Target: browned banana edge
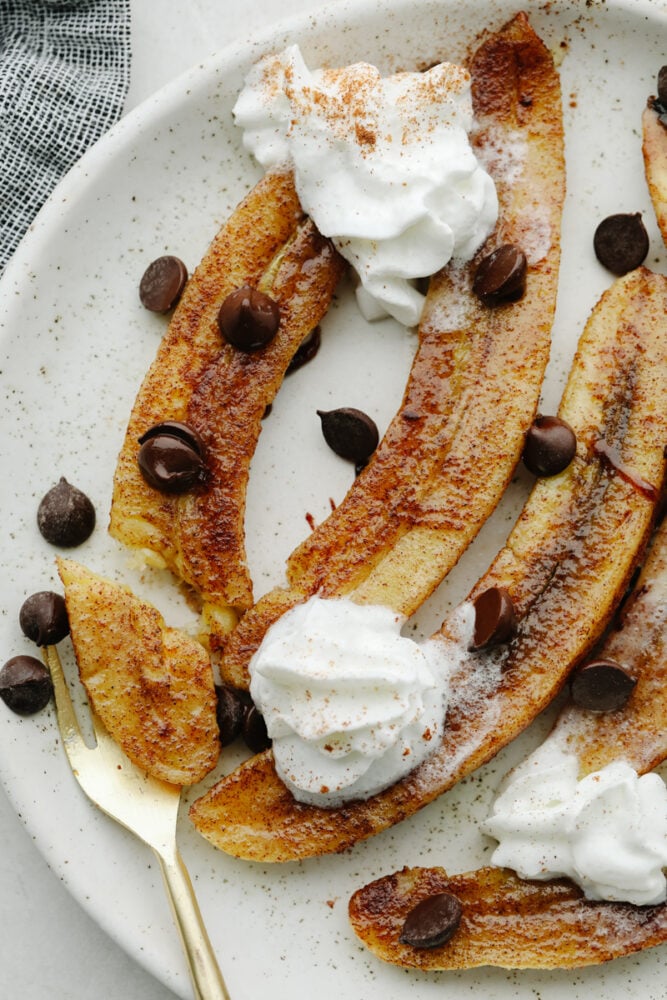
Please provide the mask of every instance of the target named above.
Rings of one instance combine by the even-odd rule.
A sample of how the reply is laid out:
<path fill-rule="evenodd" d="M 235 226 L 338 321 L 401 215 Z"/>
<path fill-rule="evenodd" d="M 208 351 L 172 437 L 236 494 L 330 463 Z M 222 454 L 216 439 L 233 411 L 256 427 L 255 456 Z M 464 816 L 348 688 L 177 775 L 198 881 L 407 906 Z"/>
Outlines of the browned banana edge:
<path fill-rule="evenodd" d="M 646 178 L 658 225 L 664 241 L 667 246 L 667 126 L 663 123 L 654 107 L 654 98 L 650 98 L 642 114 L 642 130 L 643 140 L 642 147 Z"/>
<path fill-rule="evenodd" d="M 116 469 L 109 532 L 130 547 L 142 550 L 154 564 L 168 566 L 207 606 L 207 620 L 222 634 L 237 620 L 234 612 L 252 604 L 252 588 L 246 563 L 243 524 L 247 471 L 259 433 L 262 415 L 278 389 L 287 366 L 300 343 L 326 310 L 343 267 L 340 257 L 303 216 L 289 171 L 277 171 L 267 174 L 246 197 L 220 231 L 188 283 L 135 402 Z M 208 484 L 185 497 L 168 496 L 145 484 L 137 465 L 138 438 L 150 427 L 166 419 L 188 422 L 204 441 L 209 472 Z M 262 288 L 276 298 L 282 310 L 280 330 L 270 346 L 249 357 L 222 341 L 217 325 L 218 309 L 228 294 L 243 283 Z M 228 472 L 230 454 L 234 459 L 233 473 L 221 485 L 220 476 Z M 300 273 L 303 263 L 308 261 L 307 278 Z"/>
<path fill-rule="evenodd" d="M 230 637 L 221 666 L 226 680 L 239 687 L 248 687 L 248 663 L 270 625 L 287 610 L 317 592 L 324 596 L 350 596 L 361 603 L 383 604 L 406 616 L 413 614 L 455 564 L 497 504 L 520 457 L 524 436 L 533 418 L 549 353 L 560 253 L 560 220 L 564 191 L 563 137 L 559 80 L 552 58 L 522 14 L 482 43 L 470 61 L 477 126 L 476 144 L 498 186 L 501 221 L 485 246 L 468 266 L 446 268 L 432 281 L 419 331 L 419 344 L 402 402 L 373 458 L 336 509 L 293 553 L 287 563 L 288 588 L 275 588 L 250 610 Z M 493 309 L 483 306 L 469 287 L 480 256 L 506 241 L 524 246 L 529 262 L 526 293 L 521 301 Z M 503 426 L 502 445 L 492 429 Z"/>
<path fill-rule="evenodd" d="M 569 880 L 527 881 L 504 869 L 486 868 L 449 878 L 443 868 L 406 869 L 365 886 L 354 894 L 348 907 L 353 928 L 368 948 L 385 961 L 421 969 L 456 969 L 490 965 L 512 968 L 568 968 L 596 964 L 667 941 L 667 905 L 641 906 L 619 903 L 591 902 Z M 667 521 L 663 521 L 655 536 L 648 557 L 632 595 L 597 653 L 620 663 L 638 680 L 628 703 L 621 710 L 600 714 L 578 708 L 569 702 L 562 712 L 550 737 L 577 754 L 584 774 L 599 769 L 614 759 L 624 759 L 642 774 L 667 758 L 667 663 L 664 656 L 667 643 Z M 399 941 L 408 912 L 423 899 L 442 891 L 454 893 L 464 906 L 461 924 L 448 943 L 428 951 L 416 949 Z"/>
<path fill-rule="evenodd" d="M 270 750 L 249 760 L 193 804 L 191 815 L 196 827 L 208 840 L 229 853 L 255 860 L 282 861 L 342 850 L 406 818 L 485 762 L 522 731 L 560 690 L 570 670 L 587 655 L 604 631 L 627 586 L 649 538 L 665 476 L 667 428 L 667 278 L 641 268 L 614 283 L 593 310 L 580 341 L 559 412 L 577 433 L 577 456 L 563 473 L 537 482 L 504 547 L 472 592 L 471 597 L 494 585 L 508 588 L 519 617 L 518 633 L 500 652 L 471 654 L 451 680 L 445 731 L 441 746 L 411 774 L 381 794 L 331 811 L 297 803 L 276 775 Z M 617 452 L 625 468 L 635 471 L 637 481 L 652 485 L 652 495 L 636 487 L 631 476 L 617 474 L 597 448 L 600 441 Z M 449 626 L 446 620 L 440 634 L 446 638 Z"/>

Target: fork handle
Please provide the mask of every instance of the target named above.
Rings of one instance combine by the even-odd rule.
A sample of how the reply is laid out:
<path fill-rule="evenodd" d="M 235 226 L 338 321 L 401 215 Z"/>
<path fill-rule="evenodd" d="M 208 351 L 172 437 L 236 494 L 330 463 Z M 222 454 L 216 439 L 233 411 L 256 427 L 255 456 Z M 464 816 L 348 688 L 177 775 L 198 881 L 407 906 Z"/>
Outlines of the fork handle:
<path fill-rule="evenodd" d="M 223 979 L 205 927 L 188 872 L 178 850 L 174 848 L 173 854 L 166 856 L 156 850 L 156 854 L 159 859 L 167 893 L 182 943 L 191 976 L 195 1000 L 231 1000 Z"/>

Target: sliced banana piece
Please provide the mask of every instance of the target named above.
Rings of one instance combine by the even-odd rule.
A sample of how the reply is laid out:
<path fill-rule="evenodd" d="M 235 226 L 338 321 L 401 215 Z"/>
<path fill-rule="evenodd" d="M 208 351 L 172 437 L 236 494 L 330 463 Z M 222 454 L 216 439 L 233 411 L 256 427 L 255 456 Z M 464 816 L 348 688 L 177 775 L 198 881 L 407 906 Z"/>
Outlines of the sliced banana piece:
<path fill-rule="evenodd" d="M 296 349 L 325 313 L 344 267 L 341 257 L 303 215 L 289 171 L 275 171 L 264 176 L 221 229 L 187 285 L 134 404 L 115 474 L 109 532 L 124 544 L 143 551 L 150 563 L 168 567 L 201 602 L 212 646 L 217 649 L 239 614 L 252 604 L 252 586 L 246 561 L 244 525 L 246 487 L 250 462 L 255 449 L 264 412 L 273 399 Z M 137 465 L 138 438 L 149 429 L 167 419 L 189 424 L 203 442 L 208 474 L 206 484 L 178 497 L 159 492 L 144 481 Z M 216 322 L 220 306 L 230 292 L 247 283 L 270 295 L 281 308 L 279 332 L 267 347 L 250 353 L 241 352 L 223 341 Z"/>
<path fill-rule="evenodd" d="M 523 881 L 506 869 L 487 867 L 471 873 L 450 876 L 441 868 L 408 868 L 370 884 L 353 896 L 349 910 L 354 931 L 376 956 L 388 962 L 425 971 L 494 966 L 511 969 L 565 969 L 597 964 L 662 943 L 667 939 L 667 905 L 636 907 L 623 903 L 590 903 L 576 886 L 563 879 L 547 883 Z M 455 895 L 462 905 L 461 923 L 447 944 L 431 949 L 415 948 L 398 941 L 407 915 L 418 902 L 439 893 Z"/>
<path fill-rule="evenodd" d="M 156 778 L 177 785 L 189 785 L 200 781 L 216 764 L 221 749 L 215 711 L 217 703 L 213 673 L 208 655 L 200 643 L 178 630 L 168 628 L 158 610 L 131 593 L 129 589 L 105 579 L 70 559 L 58 559 L 58 569 L 65 588 L 65 597 L 72 639 L 80 676 L 94 709 L 111 735 L 132 761 Z"/>
<path fill-rule="evenodd" d="M 443 868 L 411 868 L 380 879 L 356 891 L 349 904 L 352 927 L 367 947 L 383 960 L 420 969 L 457 969 L 488 965 L 510 968 L 569 968 L 596 964 L 667 941 L 667 904 L 640 907 L 622 903 L 590 902 L 569 880 L 525 881 L 505 869 L 489 867 L 449 877 Z M 622 758 L 642 774 L 667 757 L 667 520 L 657 531 L 639 580 L 618 621 L 599 651 L 601 658 L 614 660 L 628 669 L 637 682 L 625 707 L 608 713 L 586 711 L 569 702 L 548 739 L 579 756 L 582 777 Z M 456 895 L 462 906 L 461 924 L 447 943 L 425 951 L 400 942 L 405 917 L 421 901 L 443 891 Z"/>
<path fill-rule="evenodd" d="M 667 125 L 662 122 L 650 99 L 642 114 L 642 131 L 643 139 L 642 148 L 647 182 L 659 227 L 665 243 L 667 246 Z"/>
<path fill-rule="evenodd" d="M 342 850 L 406 818 L 493 756 L 529 724 L 562 687 L 570 670 L 586 656 L 603 632 L 626 589 L 649 538 L 665 476 L 667 428 L 667 278 L 641 268 L 618 280 L 602 297 L 585 326 L 558 414 L 572 427 L 577 437 L 577 455 L 565 471 L 537 482 L 505 546 L 471 593 L 471 599 L 493 586 L 509 590 L 519 621 L 518 633 L 500 651 L 470 653 L 450 680 L 450 696 L 443 741 L 433 755 L 397 784 L 374 797 L 331 810 L 297 804 L 275 773 L 270 750 L 249 760 L 192 805 L 191 816 L 196 827 L 211 843 L 232 854 L 261 861 L 282 861 Z M 437 635 L 448 638 L 451 618 Z"/>
<path fill-rule="evenodd" d="M 419 344 L 401 405 L 373 458 L 336 510 L 294 551 L 287 563 L 288 588 L 276 588 L 256 603 L 229 638 L 221 668 L 227 681 L 239 687 L 248 687 L 248 663 L 270 625 L 288 609 L 314 595 L 347 596 L 360 603 L 380 603 L 404 615 L 413 614 L 455 564 L 498 503 L 520 458 L 524 437 L 533 418 L 548 357 L 556 298 L 560 252 L 560 222 L 564 191 L 563 134 L 559 80 L 551 56 L 521 13 L 499 32 L 488 37 L 473 56 L 470 67 L 477 128 L 474 144 L 497 184 L 501 222 L 470 265 L 446 268 L 432 280 L 419 332 Z M 473 294 L 472 283 L 480 258 L 504 243 L 522 247 L 528 259 L 526 290 L 521 300 L 489 309 Z M 495 431 L 502 426 L 502 444 Z"/>

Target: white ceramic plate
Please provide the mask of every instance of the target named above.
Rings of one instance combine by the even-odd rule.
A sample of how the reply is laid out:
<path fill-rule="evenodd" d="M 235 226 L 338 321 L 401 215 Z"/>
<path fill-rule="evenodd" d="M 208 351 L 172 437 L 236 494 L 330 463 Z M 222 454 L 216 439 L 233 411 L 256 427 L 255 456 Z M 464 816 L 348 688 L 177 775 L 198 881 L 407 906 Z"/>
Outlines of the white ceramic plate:
<path fill-rule="evenodd" d="M 92 568 L 124 580 L 161 607 L 171 624 L 186 624 L 190 617 L 167 580 L 138 576 L 105 531 L 114 463 L 135 392 L 157 346 L 165 322 L 139 307 L 136 286 L 146 264 L 161 252 L 175 252 L 194 267 L 221 222 L 258 175 L 232 122 L 231 107 L 246 70 L 262 53 L 298 39 L 311 66 L 368 59 L 387 71 L 460 57 L 481 27 L 498 28 L 518 7 L 509 0 L 402 0 L 338 4 L 336 8 L 280 28 L 187 74 L 132 114 L 90 153 L 57 189 L 5 274 L 0 298 L 4 450 L 2 500 L 2 648 L 7 656 L 31 651 L 17 624 L 18 609 L 27 594 L 57 585 L 53 551 L 36 532 L 35 515 L 40 496 L 63 475 L 91 495 L 100 517 L 97 531 L 74 555 Z M 315 988 L 320 1000 L 407 1000 L 411 997 L 574 998 L 662 997 L 665 956 L 664 948 L 579 973 L 508 973 L 500 970 L 422 975 L 384 966 L 365 952 L 347 926 L 347 900 L 355 887 L 405 864 L 443 864 L 452 872 L 476 867 L 488 858 L 489 844 L 477 831 L 501 774 L 538 740 L 548 720 L 543 719 L 492 763 L 413 818 L 343 856 L 278 867 L 244 864 L 215 851 L 191 829 L 184 808 L 179 837 L 233 1000 L 255 997 L 268 983 L 275 1000 L 307 994 Z M 567 137 L 568 187 L 559 308 L 543 410 L 555 409 L 578 335 L 594 301 L 611 280 L 592 254 L 592 235 L 598 220 L 615 211 L 642 211 L 651 237 L 650 266 L 664 270 L 665 258 L 643 179 L 639 133 L 640 113 L 666 55 L 667 17 L 649 0 L 553 2 L 531 5 L 533 22 L 560 61 Z M 288 379 L 265 426 L 252 472 L 248 516 L 249 556 L 258 594 L 281 579 L 284 557 L 307 531 L 306 512 L 321 520 L 349 486 L 350 469 L 323 446 L 314 409 L 359 404 L 385 426 L 400 398 L 415 340 L 390 321 L 368 327 L 359 316 L 348 288 L 325 322 L 324 345 L 315 361 Z M 0 775 L 9 795 L 48 860 L 83 905 L 124 947 L 184 998 L 190 988 L 152 854 L 93 808 L 80 793 L 64 760 L 52 710 L 22 720 L 0 706 Z M 430 632 L 499 548 L 530 484 L 520 472 L 502 505 L 459 566 L 417 619 L 420 631 Z"/>

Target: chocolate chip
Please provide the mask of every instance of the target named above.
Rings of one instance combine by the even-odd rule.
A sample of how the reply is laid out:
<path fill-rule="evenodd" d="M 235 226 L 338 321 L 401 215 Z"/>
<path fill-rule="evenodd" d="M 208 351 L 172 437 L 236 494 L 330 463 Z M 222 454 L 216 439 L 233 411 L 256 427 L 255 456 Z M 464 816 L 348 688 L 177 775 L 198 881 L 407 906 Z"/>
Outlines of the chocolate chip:
<path fill-rule="evenodd" d="M 649 238 L 640 213 L 618 213 L 603 219 L 596 228 L 594 236 L 594 249 L 599 262 L 615 275 L 621 276 L 633 270 L 642 264 L 649 250 Z"/>
<path fill-rule="evenodd" d="M 67 548 L 76 546 L 88 539 L 95 527 L 95 510 L 89 498 L 80 490 L 62 477 L 57 484 L 45 494 L 38 507 L 37 522 L 40 533 L 49 543 Z"/>
<path fill-rule="evenodd" d="M 400 942 L 414 947 L 427 949 L 439 947 L 449 941 L 459 927 L 462 914 L 462 906 L 460 900 L 452 894 L 443 892 L 423 899 L 407 915 L 399 938 Z"/>
<path fill-rule="evenodd" d="M 153 488 L 167 494 L 182 494 L 205 482 L 207 477 L 206 465 L 198 449 L 198 443 L 192 443 L 182 437 L 169 433 L 157 433 L 153 435 L 148 432 L 141 444 L 137 459 L 140 471 L 145 481 Z"/>
<path fill-rule="evenodd" d="M 663 106 L 667 108 L 667 65 L 663 65 L 659 70 L 657 78 L 657 93 L 658 99 Z"/>
<path fill-rule="evenodd" d="M 516 630 L 516 619 L 514 607 L 511 597 L 506 588 L 493 586 L 479 594 L 474 600 L 475 621 L 471 649 L 480 649 L 488 646 L 500 644 L 508 640 Z"/>
<path fill-rule="evenodd" d="M 302 342 L 296 352 L 289 364 L 286 370 L 286 374 L 290 374 L 302 367 L 313 359 L 318 352 L 321 345 L 321 331 L 319 325 L 310 332 Z"/>
<path fill-rule="evenodd" d="M 266 724 L 264 719 L 254 704 L 250 704 L 245 713 L 242 727 L 244 740 L 249 749 L 254 753 L 258 753 L 266 749 L 271 746 L 271 740 L 268 735 Z"/>
<path fill-rule="evenodd" d="M 43 709 L 52 697 L 53 687 L 49 672 L 39 659 L 31 656 L 19 655 L 7 661 L 0 671 L 0 697 L 11 710 L 20 715 L 31 715 Z"/>
<path fill-rule="evenodd" d="M 653 98 L 649 98 L 648 105 L 650 107 L 655 111 L 661 125 L 667 128 L 667 104 L 663 103 L 657 98 Z"/>
<path fill-rule="evenodd" d="M 142 444 L 151 438 L 158 436 L 166 435 L 178 438 L 186 443 L 199 455 L 203 457 L 204 453 L 204 448 L 202 440 L 196 430 L 189 425 L 180 421 L 170 420 L 165 420 L 149 428 L 139 439 L 139 444 Z"/>
<path fill-rule="evenodd" d="M 535 475 L 545 477 L 552 476 L 564 470 L 570 463 L 576 453 L 576 436 L 570 425 L 565 421 L 555 416 L 538 416 L 527 433 L 522 456 L 526 468 Z"/>
<path fill-rule="evenodd" d="M 164 313 L 169 311 L 178 301 L 184 289 L 188 279 L 188 272 L 186 266 L 178 257 L 166 255 L 155 260 L 148 266 L 141 279 L 139 289 L 140 299 L 145 308 L 153 312 Z"/>
<path fill-rule="evenodd" d="M 601 659 L 587 664 L 576 671 L 571 680 L 571 693 L 574 703 L 581 708 L 596 712 L 605 712 L 618 710 L 626 704 L 636 684 L 636 680 L 624 667 L 612 660 Z"/>
<path fill-rule="evenodd" d="M 356 463 L 366 463 L 376 448 L 379 440 L 378 429 L 373 419 L 363 412 L 354 408 L 347 407 L 326 411 L 317 410 L 321 420 L 323 435 L 330 448 L 339 456 Z"/>
<path fill-rule="evenodd" d="M 519 299 L 525 291 L 527 264 L 526 256 L 519 246 L 512 244 L 503 244 L 488 255 L 482 258 L 478 265 L 473 281 L 473 291 L 484 304 L 491 307 Z"/>
<path fill-rule="evenodd" d="M 238 690 L 228 685 L 216 685 L 217 703 L 216 713 L 221 745 L 226 746 L 230 744 L 240 735 L 243 725 L 246 709 L 246 700 Z"/>
<path fill-rule="evenodd" d="M 262 348 L 272 340 L 278 329 L 280 322 L 280 312 L 278 304 L 266 294 L 245 284 L 227 296 L 218 313 L 218 326 L 221 334 L 226 341 L 242 351 L 250 352 Z"/>
<path fill-rule="evenodd" d="M 49 591 L 41 591 L 33 594 L 25 600 L 19 611 L 19 624 L 24 634 L 39 646 L 49 645 L 58 643 L 69 634 L 69 624 L 64 597 L 59 594 Z"/>

